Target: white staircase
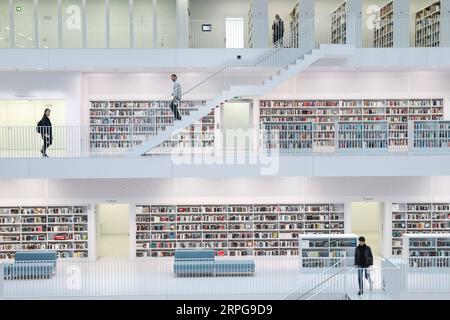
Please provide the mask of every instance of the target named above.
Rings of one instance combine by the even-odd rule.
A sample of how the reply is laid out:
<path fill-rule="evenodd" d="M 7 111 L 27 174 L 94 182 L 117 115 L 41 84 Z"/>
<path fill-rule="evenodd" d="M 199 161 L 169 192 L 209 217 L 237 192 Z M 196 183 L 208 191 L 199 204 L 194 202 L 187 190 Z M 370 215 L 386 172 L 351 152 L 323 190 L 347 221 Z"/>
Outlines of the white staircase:
<path fill-rule="evenodd" d="M 383 290 L 379 289 L 379 290 L 368 291 L 363 293 L 362 295 L 358 295 L 357 293 L 347 293 L 346 295 L 346 299 L 349 300 L 393 300 L 393 298 L 385 292 Z"/>
<path fill-rule="evenodd" d="M 257 65 L 263 61 L 266 67 L 271 66 L 272 70 L 277 64 L 279 70 L 270 76 L 258 79 L 250 75 L 248 83 L 261 83 L 256 85 L 229 85 L 227 89 L 222 91 L 214 100 L 207 100 L 205 104 L 197 107 L 195 111 L 190 112 L 189 116 L 184 116 L 181 121 L 175 121 L 173 125 L 167 127 L 127 152 L 128 156 L 140 156 L 145 154 L 185 128 L 204 117 L 212 110 L 218 107 L 222 104 L 236 97 L 244 96 L 248 97 L 255 96 L 259 96 L 268 92 L 293 76 L 297 74 L 325 56 L 327 50 L 321 48 L 305 51 L 303 55 L 297 50 L 298 59 L 292 51 L 297 49 L 280 49 L 274 53 L 267 55 L 262 55 L 258 63 L 240 72 L 244 83 L 249 73 L 256 72 L 264 66 Z M 288 50 L 287 54 L 284 50 Z M 291 63 L 286 61 L 291 60 Z"/>

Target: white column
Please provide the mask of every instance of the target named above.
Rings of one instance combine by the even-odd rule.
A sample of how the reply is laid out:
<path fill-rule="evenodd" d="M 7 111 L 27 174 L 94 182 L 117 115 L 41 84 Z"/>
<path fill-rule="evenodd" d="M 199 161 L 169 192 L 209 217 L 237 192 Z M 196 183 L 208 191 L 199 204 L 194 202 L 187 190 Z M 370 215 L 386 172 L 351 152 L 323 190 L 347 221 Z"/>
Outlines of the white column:
<path fill-rule="evenodd" d="M 409 5 L 409 0 L 394 0 L 394 11 L 393 15 L 394 23 L 393 28 L 394 32 L 393 37 L 393 47 L 410 47 L 410 36 L 409 9 L 410 3 Z"/>
<path fill-rule="evenodd" d="M 58 24 L 58 46 L 59 48 L 63 48 L 63 28 L 62 9 L 62 5 L 61 1 L 63 0 L 58 0 L 57 2 L 57 6 Z"/>
<path fill-rule="evenodd" d="M 299 47 L 302 48 L 311 49 L 315 47 L 315 29 L 314 31 L 315 5 L 314 0 L 301 0 L 299 7 L 299 29 L 298 33 L 299 43 Z"/>
<path fill-rule="evenodd" d="M 347 44 L 354 45 L 357 47 L 362 47 L 362 0 L 348 0 L 346 5 L 347 9 L 347 24 L 346 28 L 347 32 Z"/>
<path fill-rule="evenodd" d="M 86 4 L 86 0 L 82 0 L 81 4 L 82 18 L 82 48 L 87 48 L 87 12 L 86 8 L 87 8 Z"/>
<path fill-rule="evenodd" d="M 33 0 L 33 9 L 34 27 L 34 38 L 35 48 L 39 48 L 39 23 L 38 4 L 38 0 Z"/>
<path fill-rule="evenodd" d="M 441 11 L 440 32 L 440 47 L 449 47 L 450 45 L 450 0 L 441 0 Z"/>
<path fill-rule="evenodd" d="M 105 27 L 106 33 L 105 31 L 106 37 L 106 48 L 110 48 L 111 30 L 110 8 L 110 0 L 105 0 L 105 13 L 106 19 L 105 18 L 106 28 Z"/>
<path fill-rule="evenodd" d="M 188 0 L 177 0 L 176 5 L 177 32 L 177 48 L 189 48 L 189 25 L 188 4 Z"/>
<path fill-rule="evenodd" d="M 157 0 L 153 0 L 153 5 L 152 9 L 153 13 L 153 48 L 157 48 L 158 46 L 158 33 L 157 14 Z"/>
<path fill-rule="evenodd" d="M 134 48 L 135 47 L 134 40 L 134 2 L 133 0 L 129 0 L 129 25 L 130 43 L 130 48 Z"/>
<path fill-rule="evenodd" d="M 9 0 L 9 15 L 10 21 L 9 19 L 10 35 L 10 40 L 11 48 L 15 48 L 15 30 L 14 11 L 14 7 L 13 0 Z"/>
<path fill-rule="evenodd" d="M 252 0 L 253 5 L 252 10 L 252 18 L 251 16 L 253 26 L 252 29 L 253 48 L 267 48 L 268 44 L 269 35 L 268 34 L 268 0 Z"/>
<path fill-rule="evenodd" d="M 128 234 L 129 244 L 129 260 L 136 260 L 136 204 L 134 203 L 130 203 L 129 216 L 129 230 Z"/>

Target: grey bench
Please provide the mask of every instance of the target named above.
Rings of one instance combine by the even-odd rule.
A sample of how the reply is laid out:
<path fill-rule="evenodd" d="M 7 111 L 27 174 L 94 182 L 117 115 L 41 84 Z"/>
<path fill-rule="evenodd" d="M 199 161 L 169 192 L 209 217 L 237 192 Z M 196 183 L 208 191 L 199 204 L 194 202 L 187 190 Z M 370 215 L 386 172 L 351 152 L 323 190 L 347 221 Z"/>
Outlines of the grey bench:
<path fill-rule="evenodd" d="M 215 276 L 248 275 L 253 275 L 255 271 L 255 262 L 251 260 L 215 260 L 214 250 L 176 250 L 174 258 L 174 274 L 177 276 L 198 277 Z"/>

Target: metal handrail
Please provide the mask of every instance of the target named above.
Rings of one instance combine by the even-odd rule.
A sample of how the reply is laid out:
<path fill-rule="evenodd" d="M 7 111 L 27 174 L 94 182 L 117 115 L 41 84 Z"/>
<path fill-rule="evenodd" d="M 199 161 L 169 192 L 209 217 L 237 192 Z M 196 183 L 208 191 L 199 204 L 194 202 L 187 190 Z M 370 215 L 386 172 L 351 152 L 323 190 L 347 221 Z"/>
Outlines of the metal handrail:
<path fill-rule="evenodd" d="M 345 271 L 345 268 L 343 269 L 332 276 L 328 278 L 316 286 L 305 293 L 300 297 L 296 300 L 302 300 L 303 297 L 308 295 L 311 292 L 317 288 L 321 286 L 330 280 L 331 280 L 334 278 L 335 278 L 343 272 Z M 317 295 L 324 290 L 334 283 L 335 282 L 331 283 L 327 286 L 323 288 L 323 289 L 316 292 L 312 295 L 307 298 L 306 300 L 308 300 L 312 298 Z M 353 267 L 351 268 L 344 274 L 348 274 L 354 271 L 355 268 Z M 333 280 L 337 281 L 337 279 L 335 279 Z"/>
<path fill-rule="evenodd" d="M 327 268 L 318 274 L 317 277 L 319 277 L 322 275 L 323 275 L 330 270 L 331 270 L 334 268 L 339 264 L 343 263 L 348 258 L 344 257 L 331 266 Z M 280 299 L 283 300 L 284 300 L 291 295 L 297 293 L 297 291 L 300 289 L 295 289 L 297 290 L 292 291 Z M 315 286 L 315 287 L 307 291 L 307 293 L 316 288 L 318 286 Z M 329 279 L 327 279 L 318 284 L 320 285 L 324 282 L 325 282 Z M 303 294 L 301 297 L 302 297 L 305 295 Z M 296 300 L 298 300 L 297 298 Z"/>

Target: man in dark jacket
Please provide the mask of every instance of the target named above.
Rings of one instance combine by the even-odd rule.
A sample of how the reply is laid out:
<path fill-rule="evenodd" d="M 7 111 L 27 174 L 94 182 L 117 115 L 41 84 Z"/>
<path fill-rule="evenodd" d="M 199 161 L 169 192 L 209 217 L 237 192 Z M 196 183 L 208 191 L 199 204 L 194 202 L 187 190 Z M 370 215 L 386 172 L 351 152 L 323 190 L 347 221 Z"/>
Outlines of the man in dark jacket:
<path fill-rule="evenodd" d="M 365 244 L 365 239 L 362 235 L 359 239 L 359 244 L 355 250 L 355 265 L 358 269 L 358 280 L 359 290 L 358 295 L 363 294 L 363 290 L 364 272 L 365 274 L 365 278 L 369 281 L 370 285 L 370 290 L 372 290 L 372 283 L 369 272 L 368 267 L 373 266 L 373 257 L 372 252 L 370 247 Z"/>
<path fill-rule="evenodd" d="M 37 131 L 41 136 L 43 141 L 43 145 L 40 151 L 43 157 L 48 157 L 47 152 L 46 154 L 47 149 L 52 143 L 53 139 L 52 130 L 52 125 L 49 117 L 50 117 L 51 110 L 47 108 L 44 112 L 42 119 L 38 122 L 37 127 Z"/>

